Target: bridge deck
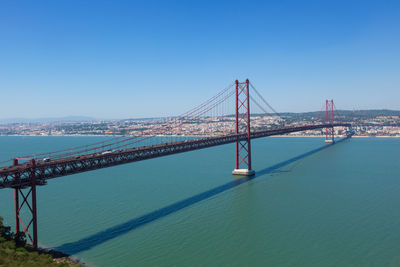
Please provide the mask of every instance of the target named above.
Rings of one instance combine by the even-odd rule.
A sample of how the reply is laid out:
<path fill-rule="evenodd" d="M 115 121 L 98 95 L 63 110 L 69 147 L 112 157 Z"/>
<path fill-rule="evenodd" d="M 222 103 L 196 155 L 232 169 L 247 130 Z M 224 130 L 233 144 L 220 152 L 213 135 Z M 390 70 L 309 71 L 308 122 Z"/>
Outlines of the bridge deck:
<path fill-rule="evenodd" d="M 94 153 L 55 160 L 50 162 L 38 161 L 35 167 L 33 168 L 26 164 L 14 166 L 5 167 L 0 170 L 0 188 L 22 188 L 31 185 L 32 176 L 35 175 L 37 185 L 42 185 L 46 184 L 46 180 L 82 172 L 99 169 L 142 160 L 206 148 L 235 142 L 246 138 L 246 134 L 234 134 L 224 136 L 203 138 L 194 140 L 134 148 L 102 154 L 98 154 Z M 325 128 L 331 128 L 332 124 L 320 124 L 316 125 L 310 125 L 269 130 L 256 131 L 251 133 L 251 139 L 302 131 Z M 332 126 L 340 126 L 349 127 L 351 124 L 337 123 Z"/>

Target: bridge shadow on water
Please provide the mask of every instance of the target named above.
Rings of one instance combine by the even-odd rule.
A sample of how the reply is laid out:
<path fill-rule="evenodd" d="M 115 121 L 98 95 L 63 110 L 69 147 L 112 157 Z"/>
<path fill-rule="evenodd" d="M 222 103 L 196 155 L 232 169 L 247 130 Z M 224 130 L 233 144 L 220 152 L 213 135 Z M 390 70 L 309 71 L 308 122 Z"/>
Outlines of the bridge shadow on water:
<path fill-rule="evenodd" d="M 128 221 L 92 235 L 74 242 L 64 244 L 53 249 L 72 255 L 91 249 L 96 246 L 115 238 L 147 224 L 181 210 L 192 205 L 209 198 L 254 179 L 273 172 L 281 168 L 299 160 L 307 157 L 348 139 L 341 139 L 333 144 L 323 146 L 274 165 L 264 169 L 256 171 L 256 175 L 253 177 L 242 177 L 193 196 L 177 202 Z"/>

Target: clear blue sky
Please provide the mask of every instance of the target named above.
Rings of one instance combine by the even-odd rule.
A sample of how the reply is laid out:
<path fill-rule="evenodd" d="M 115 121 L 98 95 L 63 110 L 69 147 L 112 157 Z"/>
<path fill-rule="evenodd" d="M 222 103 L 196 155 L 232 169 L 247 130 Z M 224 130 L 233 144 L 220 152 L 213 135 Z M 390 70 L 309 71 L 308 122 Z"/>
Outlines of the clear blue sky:
<path fill-rule="evenodd" d="M 333 97 L 338 108 L 350 109 L 379 108 L 400 109 L 400 1 L 326 1 L 322 0 L 314 1 L 145 1 L 17 1 L 0 1 L 0 118 L 23 117 L 27 118 L 81 115 L 99 118 L 129 118 L 180 114 L 216 93 L 234 80 L 249 78 L 266 99 L 279 111 L 303 111 L 320 110 L 325 100 Z"/>

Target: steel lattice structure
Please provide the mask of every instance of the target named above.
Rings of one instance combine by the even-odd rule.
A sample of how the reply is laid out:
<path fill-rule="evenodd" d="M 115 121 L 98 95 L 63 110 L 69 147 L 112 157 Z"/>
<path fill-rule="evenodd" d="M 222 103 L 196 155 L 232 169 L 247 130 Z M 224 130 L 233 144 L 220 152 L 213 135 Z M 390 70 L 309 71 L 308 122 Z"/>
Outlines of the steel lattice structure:
<path fill-rule="evenodd" d="M 245 140 L 248 138 L 247 133 L 242 134 L 234 134 L 225 136 L 204 138 L 181 142 L 170 143 L 129 149 L 113 152 L 105 155 L 93 154 L 82 156 L 67 158 L 49 162 L 36 162 L 35 166 L 27 165 L 21 165 L 11 166 L 0 170 L 0 189 L 5 188 L 21 188 L 30 187 L 34 178 L 36 185 L 45 185 L 48 179 L 56 178 L 82 172 L 94 170 L 159 157 L 206 148 Z M 326 124 L 310 125 L 270 130 L 251 132 L 250 137 L 251 139 L 302 131 L 335 127 L 341 126 L 346 127 L 352 126 L 346 123 L 336 123 L 334 124 Z"/>
<path fill-rule="evenodd" d="M 333 125 L 334 123 L 334 106 L 333 99 L 331 100 L 326 100 L 325 122 L 326 124 L 330 124 Z M 332 127 L 328 127 L 330 128 L 325 128 L 325 142 L 328 143 L 333 143 L 334 141 L 334 128 Z"/>
<path fill-rule="evenodd" d="M 250 121 L 250 106 L 249 83 L 248 79 L 244 82 L 239 82 L 237 79 L 235 82 L 236 86 L 235 117 L 235 133 L 238 135 L 242 133 L 246 135 L 246 138 L 238 138 L 235 143 L 235 169 L 233 173 L 235 175 L 242 166 L 249 172 L 253 173 L 252 169 L 251 160 L 251 144 Z"/>

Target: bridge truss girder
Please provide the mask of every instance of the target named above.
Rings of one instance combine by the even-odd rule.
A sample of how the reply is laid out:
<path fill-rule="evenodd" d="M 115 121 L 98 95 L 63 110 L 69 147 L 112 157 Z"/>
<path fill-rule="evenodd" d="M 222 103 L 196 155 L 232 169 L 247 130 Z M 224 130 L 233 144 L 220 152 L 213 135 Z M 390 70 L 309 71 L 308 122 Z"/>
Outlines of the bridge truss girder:
<path fill-rule="evenodd" d="M 26 188 L 31 186 L 34 174 L 36 186 L 45 185 L 49 179 L 60 177 L 92 170 L 115 166 L 128 163 L 180 153 L 195 150 L 231 143 L 235 143 L 239 139 L 238 141 L 247 140 L 247 133 L 238 135 L 234 134 L 225 136 L 204 138 L 181 142 L 177 142 L 129 149 L 118 151 L 103 155 L 95 154 L 60 159 L 48 162 L 39 161 L 35 163 L 35 168 L 25 165 L 11 166 L 0 170 L 0 189 L 5 188 Z M 251 139 L 302 131 L 327 128 L 339 126 L 350 127 L 350 124 L 342 123 L 337 123 L 332 126 L 331 124 L 321 124 L 282 128 L 280 129 L 255 131 L 250 134 Z"/>

